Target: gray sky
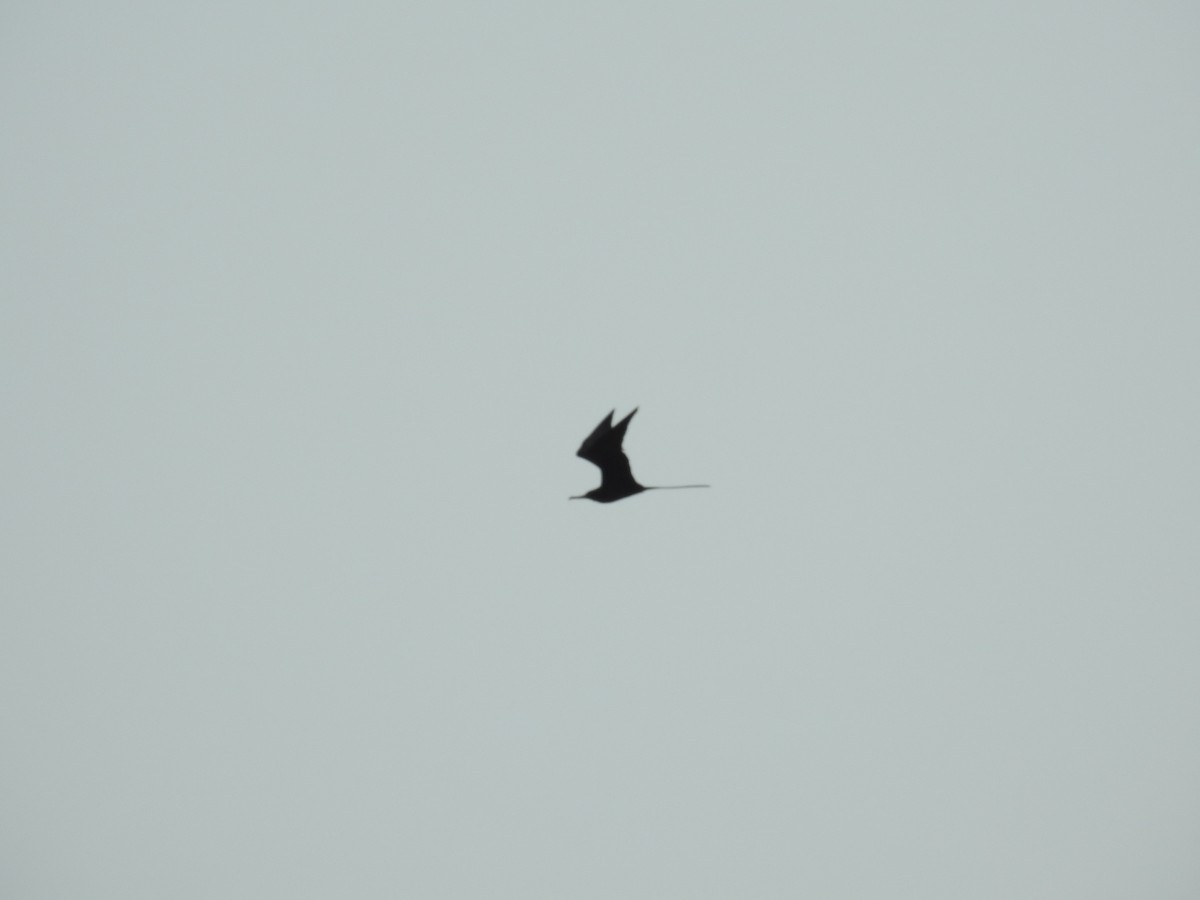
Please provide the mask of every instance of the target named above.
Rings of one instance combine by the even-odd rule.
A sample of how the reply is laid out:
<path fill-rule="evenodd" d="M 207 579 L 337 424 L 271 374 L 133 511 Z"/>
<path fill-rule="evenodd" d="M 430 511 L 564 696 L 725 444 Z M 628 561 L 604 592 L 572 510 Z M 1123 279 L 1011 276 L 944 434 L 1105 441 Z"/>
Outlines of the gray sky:
<path fill-rule="evenodd" d="M 1200 890 L 1200 513 L 1200 360 L 1200 17 L 1189 3 L 277 3 L 134 3 L 8 3 L 0 17 L 0 375 L 4 600 L 0 638 L 0 892 L 7 898 L 443 898 L 447 900 L 821 898 L 1194 898 Z M 714 490 L 643 495 L 612 506 L 565 502 L 598 482 L 573 450 L 604 413 L 641 405 L 626 444 L 645 483 L 712 482 Z"/>

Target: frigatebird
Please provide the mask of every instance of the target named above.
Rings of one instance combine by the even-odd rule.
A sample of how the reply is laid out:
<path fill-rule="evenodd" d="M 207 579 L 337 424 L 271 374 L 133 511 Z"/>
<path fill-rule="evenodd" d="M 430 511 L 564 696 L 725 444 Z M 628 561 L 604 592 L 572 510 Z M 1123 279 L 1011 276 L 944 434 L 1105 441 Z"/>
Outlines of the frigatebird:
<path fill-rule="evenodd" d="M 568 499 L 589 499 L 602 503 L 609 503 L 635 495 L 648 490 L 664 489 L 703 488 L 710 485 L 643 486 L 633 478 L 629 461 L 622 448 L 623 439 L 631 419 L 638 410 L 636 408 L 614 426 L 612 421 L 615 410 L 611 411 L 583 442 L 577 452 L 578 456 L 596 465 L 601 471 L 602 481 L 600 486 L 582 495 L 572 497 Z"/>

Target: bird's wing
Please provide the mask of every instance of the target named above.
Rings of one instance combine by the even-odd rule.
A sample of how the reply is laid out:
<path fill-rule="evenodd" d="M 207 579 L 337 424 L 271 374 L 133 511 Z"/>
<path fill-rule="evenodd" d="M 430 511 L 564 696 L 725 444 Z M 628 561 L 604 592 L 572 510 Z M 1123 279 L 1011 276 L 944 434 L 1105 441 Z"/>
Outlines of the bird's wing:
<path fill-rule="evenodd" d="M 599 423 L 593 431 L 583 442 L 577 452 L 577 456 L 600 465 L 593 457 L 598 448 L 602 451 L 602 446 L 604 439 L 613 429 L 612 420 L 615 410 L 613 410 Z"/>
<path fill-rule="evenodd" d="M 620 489 L 632 486 L 640 487 L 632 475 L 630 463 L 622 448 L 624 436 L 630 422 L 637 408 L 615 426 L 611 422 L 613 413 L 609 414 L 583 443 L 576 454 L 599 467 L 602 475 L 602 489 Z"/>

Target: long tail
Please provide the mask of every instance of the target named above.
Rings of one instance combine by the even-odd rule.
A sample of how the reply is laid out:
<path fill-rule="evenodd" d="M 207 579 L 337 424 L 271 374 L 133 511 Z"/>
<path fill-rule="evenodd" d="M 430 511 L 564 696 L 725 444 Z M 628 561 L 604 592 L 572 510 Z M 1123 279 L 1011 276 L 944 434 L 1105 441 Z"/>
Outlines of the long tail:
<path fill-rule="evenodd" d="M 690 484 L 688 485 L 660 486 L 652 486 L 646 487 L 646 490 L 665 489 L 677 489 L 700 488 L 710 488 L 712 485 L 702 484 Z"/>

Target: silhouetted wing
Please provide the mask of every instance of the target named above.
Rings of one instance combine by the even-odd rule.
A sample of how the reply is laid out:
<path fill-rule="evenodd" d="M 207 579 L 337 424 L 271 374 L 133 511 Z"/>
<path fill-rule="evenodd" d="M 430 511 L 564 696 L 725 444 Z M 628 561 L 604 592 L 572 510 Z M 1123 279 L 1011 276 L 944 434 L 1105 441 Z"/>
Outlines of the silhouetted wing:
<path fill-rule="evenodd" d="M 600 467 L 602 477 L 601 487 L 607 490 L 617 490 L 632 487 L 640 487 L 632 475 L 630 464 L 622 448 L 624 436 L 630 422 L 637 409 L 635 409 L 615 426 L 612 425 L 612 411 L 585 440 L 577 452 L 578 456 Z"/>
<path fill-rule="evenodd" d="M 603 444 L 605 437 L 611 433 L 613 429 L 612 420 L 615 410 L 613 410 L 599 423 L 593 431 L 583 442 L 577 452 L 578 456 L 599 465 L 592 455 L 595 450 Z"/>

